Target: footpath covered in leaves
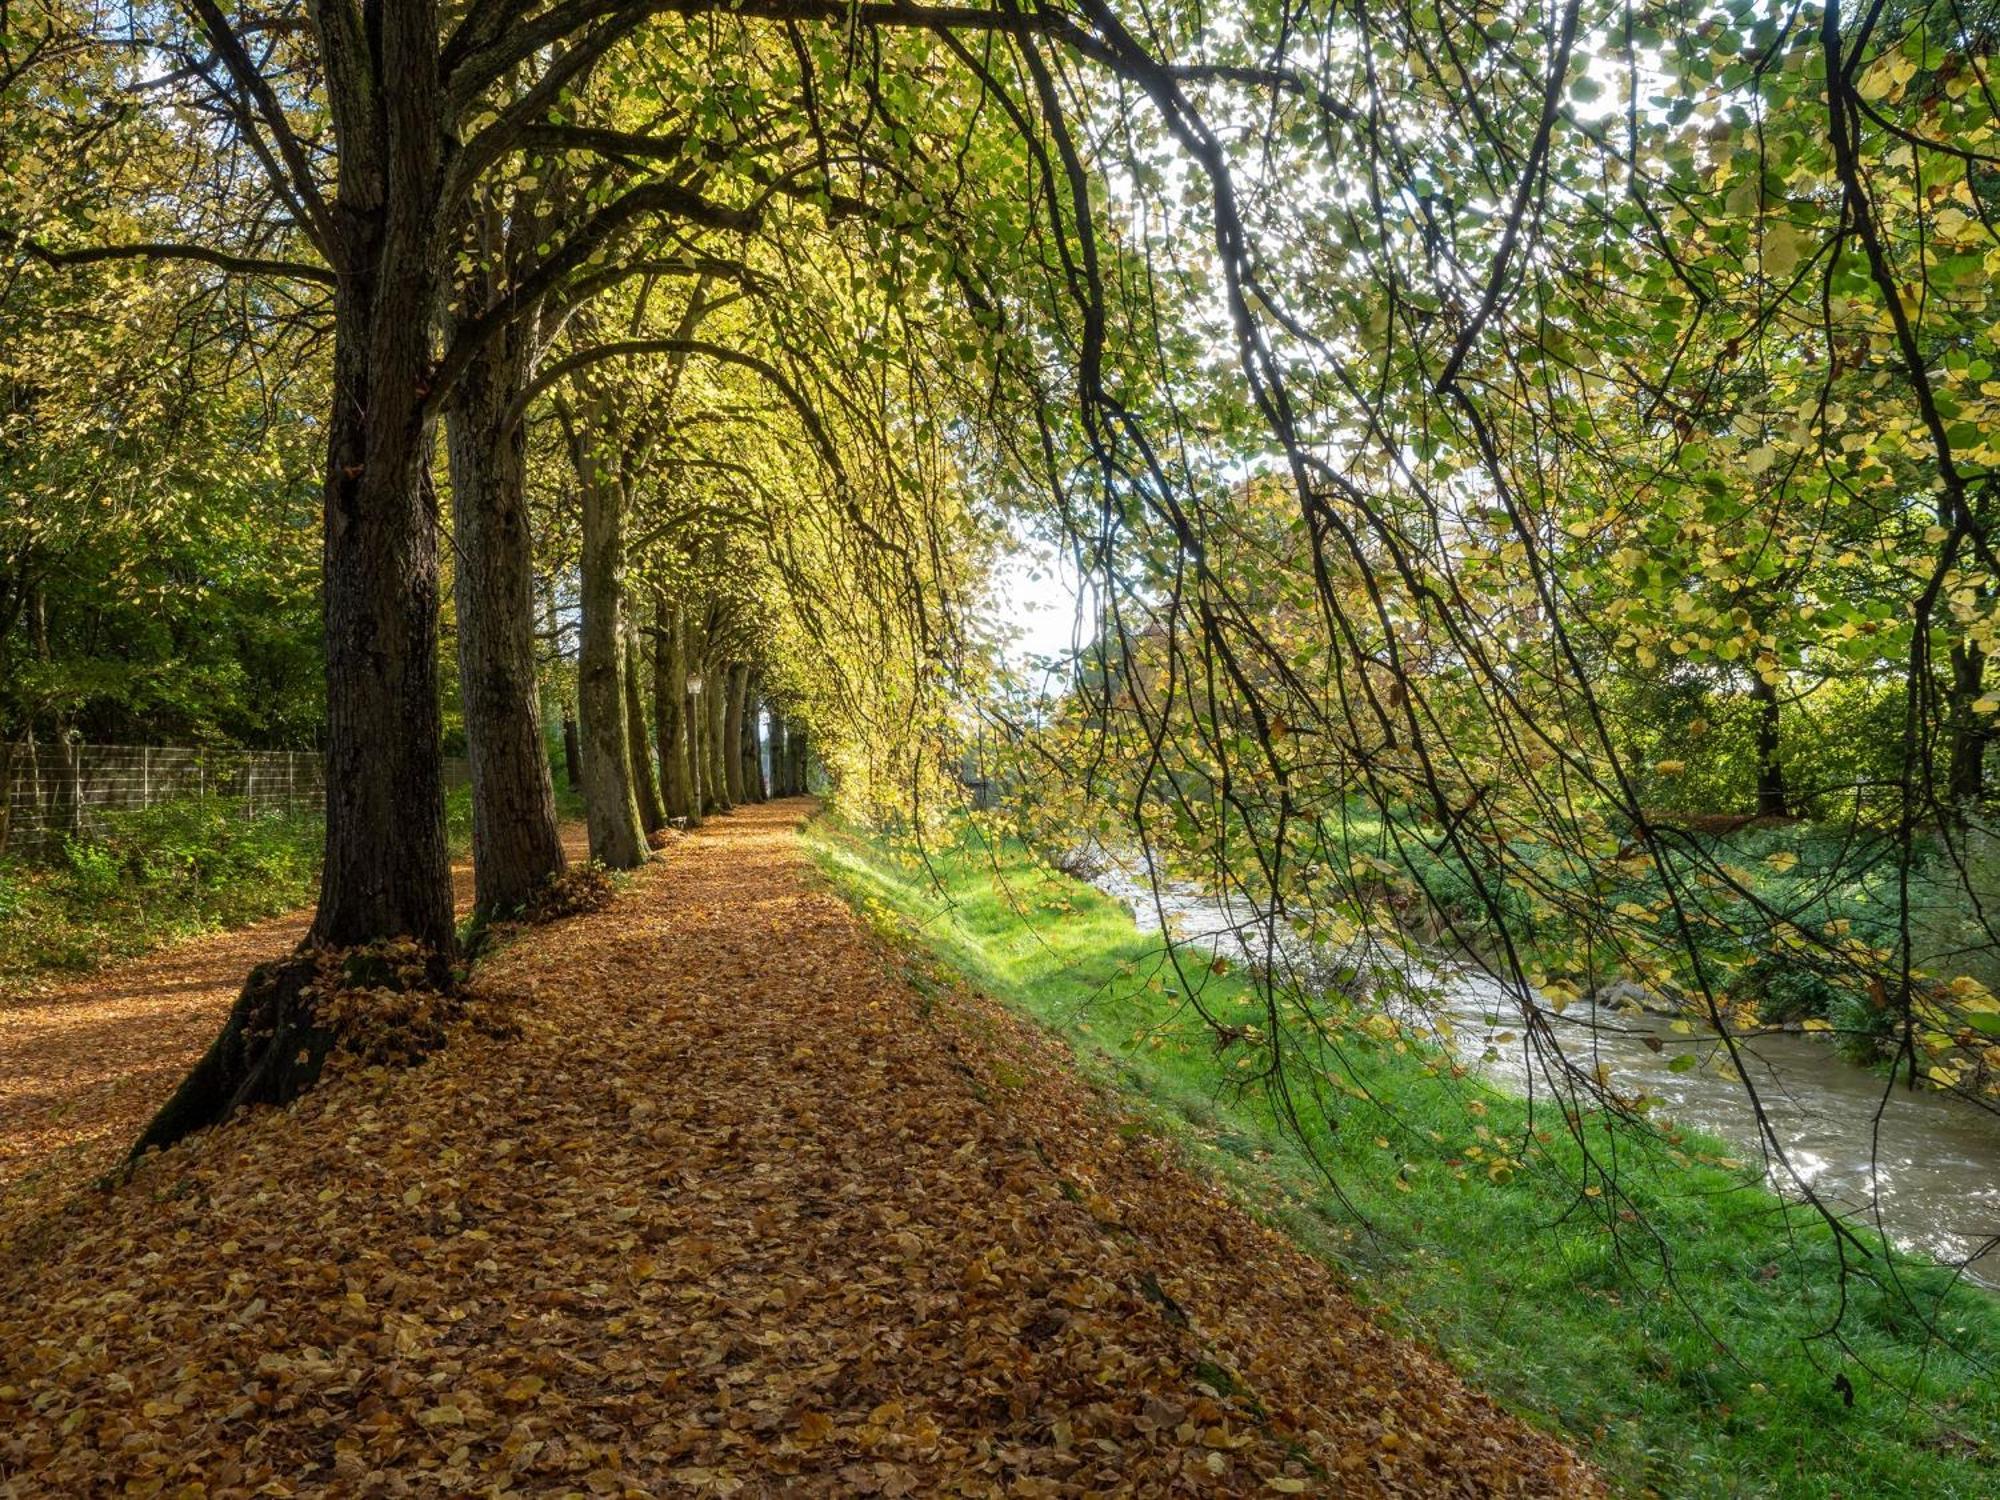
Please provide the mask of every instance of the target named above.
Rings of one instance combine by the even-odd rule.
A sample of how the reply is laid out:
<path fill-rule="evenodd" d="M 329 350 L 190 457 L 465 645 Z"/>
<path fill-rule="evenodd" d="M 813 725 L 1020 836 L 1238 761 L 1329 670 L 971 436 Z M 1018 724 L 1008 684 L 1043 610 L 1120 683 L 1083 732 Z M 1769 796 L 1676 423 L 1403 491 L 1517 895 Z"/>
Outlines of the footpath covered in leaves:
<path fill-rule="evenodd" d="M 172 945 L 148 956 L 76 977 L 27 986 L 11 994 L 0 984 L 0 1221 L 44 1210 L 113 1165 L 213 1039 L 252 967 L 290 952 L 310 926 L 310 909 Z M 469 860 L 453 867 L 454 895 L 460 914 L 470 909 L 473 894 L 472 867 Z M 573 823 L 563 829 L 564 844 L 573 860 L 584 857 L 584 827 Z"/>
<path fill-rule="evenodd" d="M 604 1494 L 609 1495 L 1578 1494 L 1597 1488 L 1573 1454 L 1473 1394 L 1431 1355 L 1378 1329 L 1322 1268 L 1221 1199 L 1081 1082 L 1057 1044 L 987 1002 L 960 993 L 919 994 L 841 902 L 817 889 L 794 834 L 806 803 L 749 808 L 673 846 L 601 912 L 524 934 L 479 969 L 486 1020 L 418 1069 L 340 1073 L 290 1109 L 257 1113 L 160 1155 L 115 1193 L 81 1192 L 58 1217 L 17 1211 L 0 1233 L 0 1495 Z"/>

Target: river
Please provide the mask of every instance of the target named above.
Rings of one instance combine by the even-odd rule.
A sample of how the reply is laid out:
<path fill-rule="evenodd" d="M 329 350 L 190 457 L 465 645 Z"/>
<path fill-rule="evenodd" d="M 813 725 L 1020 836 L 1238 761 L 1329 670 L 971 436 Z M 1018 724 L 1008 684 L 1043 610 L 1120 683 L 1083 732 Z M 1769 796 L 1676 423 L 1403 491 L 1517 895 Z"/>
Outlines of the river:
<path fill-rule="evenodd" d="M 1557 1011 L 1540 995 L 1535 1002 L 1570 1058 L 1587 1067 L 1601 1065 L 1620 1093 L 1649 1095 L 1657 1116 L 1728 1142 L 1750 1160 L 1763 1155 L 1773 1187 L 1798 1197 L 1792 1174 L 1823 1201 L 1852 1215 L 1865 1240 L 1876 1227 L 1899 1247 L 1965 1266 L 1968 1276 L 2000 1286 L 2000 1117 L 1940 1091 L 1891 1085 L 1881 1074 L 1849 1062 L 1822 1038 L 1776 1031 L 1739 1039 L 1744 1074 L 1758 1093 L 1792 1172 L 1787 1173 L 1761 1138 L 1742 1083 L 1707 1066 L 1719 1039 L 1675 1033 L 1669 1017 L 1578 1000 Z M 1429 1000 L 1387 1004 L 1400 1020 L 1424 1028 L 1496 1087 L 1522 1094 L 1540 1074 L 1518 1001 L 1506 987 L 1473 965 L 1436 959 L 1421 968 L 1376 947 L 1371 964 L 1399 963 L 1402 983 L 1382 992 L 1428 994 Z M 1255 907 L 1164 876 L 1156 892 L 1142 862 L 1091 851 L 1100 867 L 1092 882 L 1127 906 L 1144 929 L 1159 930 L 1162 917 L 1184 945 L 1237 962 L 1261 965 L 1267 955 L 1267 930 Z M 1324 970 L 1335 956 L 1287 930 L 1278 935 L 1283 958 L 1297 973 Z M 1672 1061 L 1692 1048 L 1704 1065 L 1675 1072 Z"/>

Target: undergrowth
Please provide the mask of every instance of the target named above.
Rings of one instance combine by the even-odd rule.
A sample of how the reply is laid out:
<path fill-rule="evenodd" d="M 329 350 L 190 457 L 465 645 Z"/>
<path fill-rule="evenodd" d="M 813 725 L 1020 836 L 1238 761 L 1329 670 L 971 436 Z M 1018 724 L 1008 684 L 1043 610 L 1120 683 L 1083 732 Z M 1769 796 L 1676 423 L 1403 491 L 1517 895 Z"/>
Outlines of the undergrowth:
<path fill-rule="evenodd" d="M 63 973 L 78 973 L 193 936 L 253 922 L 310 904 L 316 892 L 324 838 L 324 819 L 318 813 L 244 815 L 238 806 L 218 799 L 190 799 L 107 816 L 87 834 L 66 840 L 59 854 L 33 862 L 17 856 L 0 860 L 0 988 Z M 447 794 L 447 836 L 455 859 L 470 846 L 470 790 L 460 787 Z M 559 794 L 559 812 L 574 815 Z"/>
<path fill-rule="evenodd" d="M 316 815 L 267 814 L 249 818 L 224 802 L 192 800 L 111 816 L 100 830 L 66 840 L 60 855 L 32 864 L 17 858 L 0 863 L 0 985 L 54 972 L 78 972 L 201 932 L 243 924 L 295 908 L 309 899 L 317 881 L 324 821 Z"/>
<path fill-rule="evenodd" d="M 971 835 L 928 849 L 925 863 L 821 820 L 807 835 L 821 869 L 894 939 L 1066 1037 L 1083 1066 L 1311 1250 L 1330 1259 L 1399 1327 L 1436 1345 L 1482 1389 L 1576 1439 L 1625 1493 L 1700 1496 L 1973 1497 L 2000 1491 L 2000 1303 L 1931 1266 L 1876 1256 L 1840 1285 L 1831 1236 L 1800 1212 L 1788 1213 L 1721 1144 L 1691 1135 L 1649 1145 L 1621 1140 L 1615 1178 L 1584 1197 L 1580 1155 L 1563 1130 L 1530 1121 L 1524 1103 L 1458 1078 L 1415 1049 L 1355 1026 L 1336 1034 L 1348 1089 L 1299 1104 L 1294 1129 L 1268 1091 L 1245 1083 L 1240 1066 L 1255 1049 L 1224 1046 L 1175 991 L 1182 979 L 1116 902 L 1010 845 L 991 849 Z M 1201 1000 L 1214 1013 L 1255 1024 L 1264 1002 L 1238 973 L 1202 973 Z"/>

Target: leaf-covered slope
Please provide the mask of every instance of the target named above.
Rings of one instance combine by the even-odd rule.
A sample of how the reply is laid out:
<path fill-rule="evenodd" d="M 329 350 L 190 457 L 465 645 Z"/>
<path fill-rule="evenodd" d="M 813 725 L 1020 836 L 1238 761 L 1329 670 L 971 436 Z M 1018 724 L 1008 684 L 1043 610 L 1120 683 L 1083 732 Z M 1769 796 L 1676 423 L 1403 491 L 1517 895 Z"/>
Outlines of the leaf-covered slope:
<path fill-rule="evenodd" d="M 534 1493 L 746 1494 L 1583 1493 L 1595 1485 L 1571 1454 L 1466 1389 L 1439 1361 L 1375 1328 L 1319 1266 L 1240 1213 L 1118 1120 L 1070 1069 L 1058 1045 L 985 1001 L 916 992 L 837 900 L 810 888 L 793 832 L 804 803 L 748 808 L 677 845 L 608 911 L 528 934 L 481 971 L 520 1029 L 511 1041 L 469 1034 L 416 1072 L 340 1076 L 286 1112 L 262 1112 L 165 1153 L 115 1196 L 87 1199 L 41 1251 L 16 1248 L 0 1277 L 0 1485 L 26 1493 Z"/>

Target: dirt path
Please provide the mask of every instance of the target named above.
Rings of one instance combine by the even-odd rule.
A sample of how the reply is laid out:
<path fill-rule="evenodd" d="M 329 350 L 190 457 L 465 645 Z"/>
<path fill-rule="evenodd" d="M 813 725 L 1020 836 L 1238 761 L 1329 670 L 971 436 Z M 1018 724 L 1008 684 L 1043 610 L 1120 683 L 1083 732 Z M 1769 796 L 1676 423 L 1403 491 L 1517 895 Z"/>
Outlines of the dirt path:
<path fill-rule="evenodd" d="M 806 804 L 788 801 L 718 819 L 633 880 L 609 910 L 528 934 L 481 965 L 479 984 L 519 1029 L 512 1037 L 466 1032 L 419 1070 L 337 1076 L 287 1111 L 263 1111 L 158 1157 L 117 1195 L 87 1194 L 0 1260 L 0 1494 L 1170 1495 L 1592 1493 L 1591 1478 L 1561 1446 L 1502 1415 L 1423 1351 L 1380 1332 L 1321 1267 L 1229 1205 L 1081 1082 L 1058 1045 L 988 1002 L 954 991 L 918 993 L 841 902 L 818 889 L 795 838 Z"/>
<path fill-rule="evenodd" d="M 0 998 L 0 1199 L 53 1198 L 100 1174 L 132 1140 L 214 1036 L 251 967 L 289 951 L 303 937 L 312 916 L 309 908 L 189 941 L 19 997 Z M 461 914 L 471 908 L 472 866 L 468 859 L 453 868 L 455 902 Z M 563 829 L 571 857 L 584 853 L 584 829 L 578 824 Z"/>

